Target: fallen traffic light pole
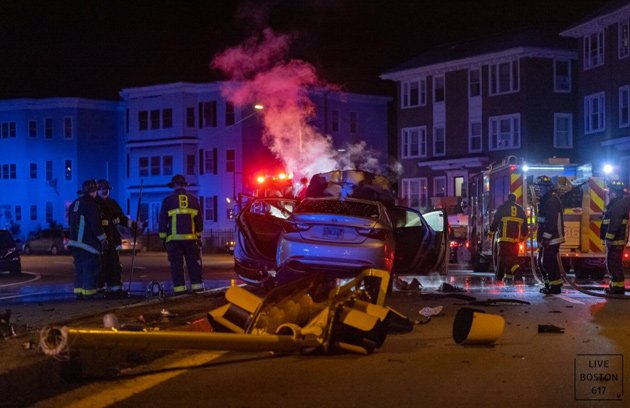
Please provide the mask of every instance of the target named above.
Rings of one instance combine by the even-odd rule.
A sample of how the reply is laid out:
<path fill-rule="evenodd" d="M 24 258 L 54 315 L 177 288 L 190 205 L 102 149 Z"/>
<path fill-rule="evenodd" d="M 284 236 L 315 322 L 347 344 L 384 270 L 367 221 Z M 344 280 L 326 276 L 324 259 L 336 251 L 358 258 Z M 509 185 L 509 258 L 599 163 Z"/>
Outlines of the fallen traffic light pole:
<path fill-rule="evenodd" d="M 65 355 L 72 349 L 181 350 L 186 349 L 204 350 L 293 352 L 342 350 L 366 355 L 383 344 L 388 331 L 412 331 L 413 323 L 404 316 L 384 304 L 389 285 L 390 275 L 386 270 L 368 269 L 349 282 L 341 286 L 335 286 L 321 274 L 314 274 L 274 289 L 263 299 L 240 287 L 230 287 L 226 292 L 227 304 L 208 312 L 208 319 L 214 330 L 208 333 L 173 331 L 134 332 L 111 329 L 99 329 L 60 327 L 47 327 L 41 331 L 40 345 L 45 354 L 56 356 Z"/>

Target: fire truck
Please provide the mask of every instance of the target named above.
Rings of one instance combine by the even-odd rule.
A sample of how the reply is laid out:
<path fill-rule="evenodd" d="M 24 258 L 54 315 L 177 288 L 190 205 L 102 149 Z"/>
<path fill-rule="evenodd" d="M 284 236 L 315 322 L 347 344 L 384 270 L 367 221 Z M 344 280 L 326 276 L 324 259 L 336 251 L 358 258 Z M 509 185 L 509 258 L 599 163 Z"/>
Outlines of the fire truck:
<path fill-rule="evenodd" d="M 566 271 L 573 269 L 578 277 L 601 277 L 605 271 L 605 249 L 601 242 L 599 235 L 602 217 L 606 203 L 605 180 L 592 175 L 592 166 L 588 164 L 571 164 L 568 159 L 552 158 L 543 163 L 526 163 L 511 156 L 498 163 L 495 163 L 480 173 L 471 177 L 470 184 L 468 240 L 471 248 L 471 263 L 474 271 L 483 272 L 496 270 L 498 244 L 495 237 L 490 236 L 488 232 L 496 209 L 507 199 L 508 194 L 513 193 L 516 197 L 518 203 L 523 206 L 528 217 L 529 233 L 528 239 L 519 246 L 519 262 L 526 271 L 530 268 L 530 260 L 537 248 L 536 229 L 536 213 L 539 196 L 534 184 L 537 177 L 541 175 L 549 176 L 555 184 L 564 208 L 564 233 L 566 241 L 560 248 L 560 255 Z"/>

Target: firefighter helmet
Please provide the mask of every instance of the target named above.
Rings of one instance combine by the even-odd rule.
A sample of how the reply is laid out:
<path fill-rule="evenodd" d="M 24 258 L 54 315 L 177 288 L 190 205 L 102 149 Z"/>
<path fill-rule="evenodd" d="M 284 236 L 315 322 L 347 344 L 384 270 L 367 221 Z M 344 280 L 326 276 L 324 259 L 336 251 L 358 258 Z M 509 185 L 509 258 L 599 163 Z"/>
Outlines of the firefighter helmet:
<path fill-rule="evenodd" d="M 78 192 L 81 194 L 89 194 L 97 191 L 98 189 L 98 184 L 96 180 L 94 179 L 89 179 L 85 181 L 84 181 L 82 185 L 81 190 Z"/>
<path fill-rule="evenodd" d="M 98 180 L 98 189 L 101 190 L 112 190 L 112 187 L 110 183 L 105 179 L 102 179 Z"/>
<path fill-rule="evenodd" d="M 184 176 L 180 174 L 177 174 L 172 177 L 172 180 L 168 183 L 168 187 L 172 188 L 176 186 L 180 186 L 184 187 L 189 185 L 188 184 Z"/>
<path fill-rule="evenodd" d="M 542 175 L 538 177 L 537 178 L 535 184 L 539 186 L 543 186 L 548 187 L 553 186 L 553 184 L 551 178 L 547 176 L 543 175 Z"/>
<path fill-rule="evenodd" d="M 609 191 L 613 191 L 614 192 L 623 194 L 625 191 L 625 184 L 623 181 L 617 180 L 609 180 L 607 184 Z"/>

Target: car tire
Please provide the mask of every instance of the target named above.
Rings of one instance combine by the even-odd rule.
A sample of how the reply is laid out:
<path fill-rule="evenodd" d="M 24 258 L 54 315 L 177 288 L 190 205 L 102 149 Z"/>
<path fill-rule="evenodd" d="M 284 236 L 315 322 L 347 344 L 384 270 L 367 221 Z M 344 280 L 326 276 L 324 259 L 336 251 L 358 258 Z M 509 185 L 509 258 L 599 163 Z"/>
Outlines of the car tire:
<path fill-rule="evenodd" d="M 23 254 L 27 255 L 31 255 L 32 253 L 32 251 L 29 245 L 25 245 L 22 252 L 23 252 Z"/>
<path fill-rule="evenodd" d="M 50 250 L 51 255 L 55 256 L 58 255 L 59 251 L 58 252 L 58 247 L 55 245 L 53 245 Z"/>

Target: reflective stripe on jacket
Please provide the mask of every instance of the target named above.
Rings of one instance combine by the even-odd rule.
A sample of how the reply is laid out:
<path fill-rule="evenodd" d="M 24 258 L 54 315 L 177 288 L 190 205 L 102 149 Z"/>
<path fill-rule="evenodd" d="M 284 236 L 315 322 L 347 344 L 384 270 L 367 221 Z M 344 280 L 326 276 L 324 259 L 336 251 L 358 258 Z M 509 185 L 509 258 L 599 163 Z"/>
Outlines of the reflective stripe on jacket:
<path fill-rule="evenodd" d="M 99 254 L 101 245 L 100 242 L 107 237 L 101 225 L 101 214 L 99 206 L 91 196 L 87 195 L 83 195 L 75 200 L 69 207 L 69 237 L 68 246 L 79 248 L 95 254 Z"/>
<path fill-rule="evenodd" d="M 556 193 L 552 191 L 544 195 L 541 199 L 538 208 L 538 227 L 537 238 L 539 243 L 544 239 L 548 240 L 549 244 L 552 245 L 560 244 L 565 242 L 564 234 L 563 209 L 560 199 Z"/>
<path fill-rule="evenodd" d="M 500 242 L 505 242 L 516 243 L 525 239 L 528 233 L 528 229 L 525 212 L 521 206 L 508 200 L 498 207 L 498 208 L 494 215 L 493 221 L 490 227 L 490 231 L 499 231 L 500 234 L 498 240 Z"/>
<path fill-rule="evenodd" d="M 168 242 L 174 240 L 197 240 L 201 238 L 201 234 L 203 230 L 203 224 L 200 206 L 196 197 L 188 193 L 182 188 L 178 188 L 170 195 L 163 200 L 160 212 L 159 223 L 159 237 L 166 240 Z"/>
<path fill-rule="evenodd" d="M 618 246 L 625 246 L 627 241 L 627 226 L 629 217 L 628 214 L 630 207 L 627 198 L 617 197 L 610 201 L 606 208 L 600 230 L 600 239 L 609 241 L 611 245 Z"/>

